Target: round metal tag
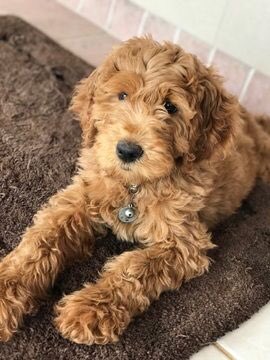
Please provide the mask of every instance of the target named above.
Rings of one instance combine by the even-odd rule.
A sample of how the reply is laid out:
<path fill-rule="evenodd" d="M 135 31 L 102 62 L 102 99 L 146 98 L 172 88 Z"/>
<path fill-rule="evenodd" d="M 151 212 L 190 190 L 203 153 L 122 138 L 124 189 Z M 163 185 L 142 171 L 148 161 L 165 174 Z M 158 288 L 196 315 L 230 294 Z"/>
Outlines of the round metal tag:
<path fill-rule="evenodd" d="M 136 218 L 136 212 L 134 207 L 128 206 L 120 209 L 118 215 L 119 220 L 124 223 L 129 223 L 133 222 Z"/>

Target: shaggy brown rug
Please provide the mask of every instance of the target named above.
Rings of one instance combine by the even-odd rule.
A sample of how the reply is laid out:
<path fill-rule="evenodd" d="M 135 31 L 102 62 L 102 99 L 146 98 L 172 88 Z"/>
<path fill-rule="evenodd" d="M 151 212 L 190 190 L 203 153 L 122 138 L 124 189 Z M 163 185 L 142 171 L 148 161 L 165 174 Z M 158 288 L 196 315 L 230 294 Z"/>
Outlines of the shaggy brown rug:
<path fill-rule="evenodd" d="M 98 251 L 86 263 L 76 264 L 61 275 L 51 293 L 50 299 L 42 304 L 39 312 L 26 320 L 20 332 L 8 343 L 0 344 L 0 360 L 48 360 L 52 359 L 73 360 L 101 360 L 186 359 L 201 347 L 215 340 L 247 319 L 270 299 L 270 186 L 259 183 L 237 213 L 216 229 L 213 240 L 219 246 L 211 254 L 214 262 L 209 273 L 184 285 L 180 290 L 164 294 L 147 311 L 133 322 L 117 344 L 102 346 L 80 346 L 63 339 L 52 326 L 53 313 L 52 306 L 63 294 L 77 289 L 86 281 L 94 281 L 106 258 L 132 247 L 128 244 L 117 242 L 111 235 L 97 244 Z M 0 211 L 0 256 L 7 254 L 19 241 L 21 234 L 39 207 L 48 197 L 67 184 L 75 170 L 75 163 L 80 141 L 80 127 L 66 111 L 72 89 L 77 81 L 92 70 L 90 66 L 60 47 L 38 31 L 18 18 L 12 17 L 0 17 L 0 128 L 1 132 L 0 153 L 1 164 L 0 189 L 1 204 Z"/>

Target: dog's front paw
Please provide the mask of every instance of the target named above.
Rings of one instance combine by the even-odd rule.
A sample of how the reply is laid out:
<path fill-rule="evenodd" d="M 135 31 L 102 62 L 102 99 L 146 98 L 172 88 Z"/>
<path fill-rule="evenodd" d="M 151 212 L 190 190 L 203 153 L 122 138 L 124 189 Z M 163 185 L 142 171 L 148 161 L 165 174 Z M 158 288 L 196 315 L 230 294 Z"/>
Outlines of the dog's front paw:
<path fill-rule="evenodd" d="M 55 325 L 61 333 L 63 337 L 80 344 L 104 344 L 117 341 L 119 336 L 124 330 L 130 322 L 130 316 L 128 310 L 123 306 L 115 304 L 107 291 L 103 291 L 94 285 L 90 285 L 79 291 L 65 297 L 57 304 L 55 309 L 57 316 L 55 319 Z"/>

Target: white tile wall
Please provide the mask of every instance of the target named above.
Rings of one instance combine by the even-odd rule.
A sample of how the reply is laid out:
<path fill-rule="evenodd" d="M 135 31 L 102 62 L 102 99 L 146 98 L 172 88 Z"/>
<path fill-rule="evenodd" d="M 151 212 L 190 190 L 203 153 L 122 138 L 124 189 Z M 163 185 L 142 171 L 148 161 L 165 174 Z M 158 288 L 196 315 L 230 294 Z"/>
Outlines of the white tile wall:
<path fill-rule="evenodd" d="M 228 52 L 237 58 L 270 75 L 270 0 L 228 0 L 223 18 L 218 31 L 216 43 L 217 47 Z"/>
<path fill-rule="evenodd" d="M 131 0 L 133 2 L 157 15 L 178 26 L 206 41 L 212 43 L 214 42 L 217 30 L 219 26 L 227 0 L 165 0 Z"/>
<path fill-rule="evenodd" d="M 165 0 L 132 0 L 133 2 L 162 17 L 168 21 L 192 34 L 242 61 L 250 66 L 270 75 L 270 0 Z"/>

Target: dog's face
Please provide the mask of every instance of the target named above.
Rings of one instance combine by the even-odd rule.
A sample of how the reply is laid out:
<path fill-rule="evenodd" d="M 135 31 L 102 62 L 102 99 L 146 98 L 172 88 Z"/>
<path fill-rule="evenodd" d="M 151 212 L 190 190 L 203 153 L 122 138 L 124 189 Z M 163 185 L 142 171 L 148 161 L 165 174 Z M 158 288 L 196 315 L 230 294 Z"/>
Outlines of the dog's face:
<path fill-rule="evenodd" d="M 186 53 L 178 46 L 168 43 L 161 45 L 148 38 L 136 38 L 130 40 L 112 52 L 100 67 L 78 86 L 71 109 L 79 114 L 82 126 L 85 148 L 91 148 L 91 152 L 99 166 L 105 173 L 129 183 L 140 183 L 146 180 L 153 180 L 170 174 L 177 166 L 209 158 L 215 149 L 225 144 L 232 132 L 232 122 L 235 100 L 224 92 L 218 77 L 205 67 L 193 56 Z"/>

